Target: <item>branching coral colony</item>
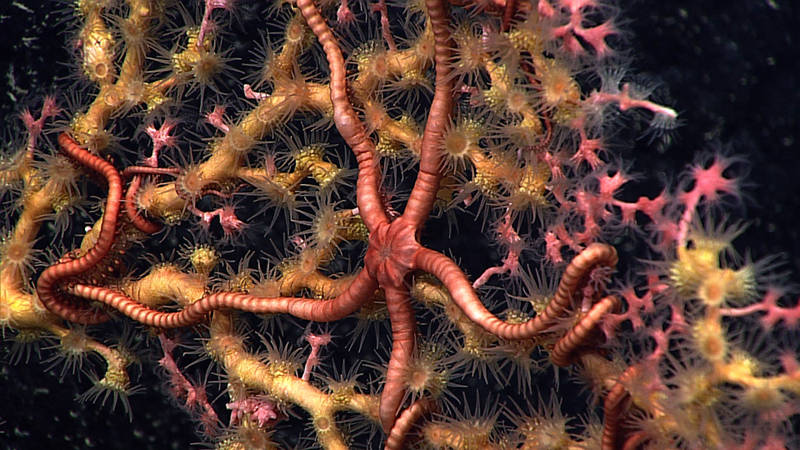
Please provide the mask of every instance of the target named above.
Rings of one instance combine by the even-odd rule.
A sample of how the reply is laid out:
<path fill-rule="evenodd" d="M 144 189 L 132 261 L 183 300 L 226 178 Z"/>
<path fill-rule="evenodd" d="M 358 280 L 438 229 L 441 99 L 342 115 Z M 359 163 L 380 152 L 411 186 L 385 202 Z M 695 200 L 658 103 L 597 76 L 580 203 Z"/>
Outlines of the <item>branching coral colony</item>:
<path fill-rule="evenodd" d="M 621 69 L 614 9 L 596 0 L 428 0 L 424 2 L 240 2 L 208 0 L 198 5 L 156 0 L 80 0 L 70 11 L 82 98 L 69 107 L 48 97 L 39 111 L 21 115 L 28 134 L 1 160 L 2 214 L 8 218 L 0 256 L 0 320 L 16 361 L 44 343 L 41 356 L 67 376 L 86 375 L 94 384 L 81 400 L 110 400 L 128 410 L 127 396 L 140 389 L 129 378 L 129 365 L 138 360 L 158 361 L 172 393 L 197 421 L 204 440 L 220 448 L 320 447 L 325 448 L 781 448 L 798 444 L 791 431 L 800 411 L 800 363 L 778 338 L 796 329 L 800 310 L 767 272 L 768 264 L 740 260 L 731 247 L 740 228 L 714 213 L 714 203 L 740 194 L 732 158 L 718 155 L 692 167 L 682 183 L 656 196 L 625 200 L 620 190 L 633 183 L 606 140 L 627 116 L 663 129 L 677 120 L 673 109 L 654 103 Z M 233 31 L 259 14 L 258 53 L 239 56 Z M 479 221 L 495 248 L 454 246 L 455 229 Z M 641 254 L 619 255 L 612 245 L 621 235 L 640 241 Z M 90 353 L 101 356 L 106 367 L 80 365 Z M 575 379 L 550 383 L 561 367 Z M 627 273 L 614 272 L 620 256 Z"/>

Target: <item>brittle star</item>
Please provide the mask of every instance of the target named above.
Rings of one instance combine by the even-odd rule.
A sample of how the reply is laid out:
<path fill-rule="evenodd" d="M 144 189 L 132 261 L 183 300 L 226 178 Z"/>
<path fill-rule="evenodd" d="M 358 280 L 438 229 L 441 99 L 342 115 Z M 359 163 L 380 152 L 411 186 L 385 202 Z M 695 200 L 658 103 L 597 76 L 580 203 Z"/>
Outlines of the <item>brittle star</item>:
<path fill-rule="evenodd" d="M 405 434 L 409 421 L 397 419 L 405 396 L 404 369 L 412 358 L 416 342 L 416 320 L 411 303 L 410 278 L 414 271 L 428 272 L 438 278 L 448 290 L 454 302 L 468 318 L 499 338 L 511 340 L 528 339 L 551 328 L 556 322 L 572 312 L 575 293 L 595 266 L 613 267 L 616 263 L 616 251 L 610 246 L 595 244 L 588 247 L 567 267 L 555 296 L 544 311 L 525 323 L 515 324 L 505 322 L 490 312 L 481 302 L 464 272 L 449 257 L 420 245 L 419 232 L 430 214 L 442 174 L 441 154 L 438 147 L 452 111 L 454 83 L 448 64 L 451 49 L 448 6 L 441 0 L 427 0 L 426 5 L 435 41 L 435 91 L 424 133 L 418 175 L 402 215 L 391 221 L 381 199 L 374 145 L 348 99 L 344 58 L 337 42 L 312 0 L 297 0 L 297 5 L 324 50 L 330 69 L 330 90 L 336 127 L 357 157 L 359 173 L 356 187 L 358 210 L 370 233 L 363 268 L 343 293 L 332 299 L 322 300 L 293 297 L 264 298 L 241 293 L 221 292 L 208 295 L 177 312 L 169 313 L 152 309 L 113 289 L 75 281 L 63 282 L 89 270 L 107 255 L 113 245 L 122 198 L 121 177 L 111 164 L 83 149 L 65 133 L 59 137 L 60 146 L 74 159 L 100 173 L 107 179 L 109 192 L 100 233 L 95 245 L 85 256 L 64 258 L 44 271 L 36 285 L 40 299 L 49 310 L 72 322 L 95 323 L 109 318 L 105 313 L 77 306 L 61 293 L 104 303 L 143 324 L 159 328 L 185 327 L 207 320 L 207 313 L 221 309 L 236 309 L 261 314 L 285 313 L 303 319 L 320 322 L 336 321 L 353 313 L 373 299 L 378 288 L 384 291 L 392 332 L 392 348 L 380 401 L 379 416 L 382 427 L 390 437 Z M 568 365 L 573 351 L 580 346 L 604 314 L 616 306 L 618 301 L 606 300 L 598 303 L 558 346 L 555 358 Z M 406 410 L 408 416 L 417 417 L 429 401 L 423 400 Z M 399 441 L 392 437 L 388 442 L 393 446 Z"/>

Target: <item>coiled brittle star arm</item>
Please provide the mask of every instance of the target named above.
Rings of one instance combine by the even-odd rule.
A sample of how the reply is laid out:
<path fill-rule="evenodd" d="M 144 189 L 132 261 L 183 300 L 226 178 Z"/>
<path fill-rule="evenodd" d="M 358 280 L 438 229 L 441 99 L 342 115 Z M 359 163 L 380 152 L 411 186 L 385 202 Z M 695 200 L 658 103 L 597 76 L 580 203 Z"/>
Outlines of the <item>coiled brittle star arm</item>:
<path fill-rule="evenodd" d="M 572 327 L 556 344 L 551 353 L 550 358 L 553 363 L 561 367 L 569 366 L 575 359 L 583 347 L 591 346 L 590 340 L 598 329 L 598 326 L 606 315 L 610 313 L 614 313 L 620 306 L 621 302 L 618 297 L 612 295 L 606 297 L 594 304 L 587 314 L 581 318 L 579 322 Z"/>
<path fill-rule="evenodd" d="M 602 436 L 602 450 L 612 450 L 620 448 L 620 442 L 622 434 L 624 416 L 631 404 L 631 398 L 625 386 L 628 381 L 638 375 L 639 366 L 630 366 L 619 378 L 607 394 L 603 405 L 605 421 Z"/>
<path fill-rule="evenodd" d="M 122 175 L 123 179 L 132 175 L 132 179 L 126 192 L 124 205 L 126 213 L 130 221 L 137 229 L 146 234 L 152 234 L 156 233 L 162 229 L 162 225 L 147 219 L 140 215 L 136 208 L 136 198 L 143 179 L 142 175 L 155 175 L 166 174 L 176 176 L 181 172 L 176 168 L 140 167 L 132 166 L 123 170 Z"/>
<path fill-rule="evenodd" d="M 82 324 L 89 324 L 98 323 L 108 320 L 108 315 L 99 311 L 77 308 L 68 301 L 60 296 L 56 289 L 60 281 L 80 274 L 89 270 L 99 263 L 108 253 L 114 243 L 122 195 L 122 182 L 118 171 L 108 162 L 84 149 L 71 137 L 63 132 L 58 139 L 59 145 L 70 157 L 87 167 L 99 173 L 108 181 L 108 194 L 100 232 L 94 246 L 84 255 L 75 259 L 71 258 L 50 266 L 41 275 L 37 283 L 37 295 L 47 309 L 69 321 Z"/>
<path fill-rule="evenodd" d="M 590 245 L 575 257 L 565 269 L 554 297 L 548 304 L 544 311 L 525 323 L 519 324 L 507 323 L 490 312 L 479 299 L 470 282 L 458 266 L 449 258 L 435 251 L 424 249 L 417 254 L 416 264 L 418 268 L 434 275 L 444 284 L 450 293 L 455 304 L 473 321 L 489 332 L 503 339 L 516 340 L 531 338 L 540 333 L 546 331 L 560 319 L 569 314 L 573 309 L 575 294 L 595 267 L 615 267 L 618 260 L 617 252 L 614 248 L 605 244 L 595 243 Z"/>
<path fill-rule="evenodd" d="M 203 321 L 208 312 L 219 309 L 237 309 L 258 313 L 287 313 L 299 318 L 322 322 L 338 320 L 352 313 L 373 297 L 378 284 L 363 270 L 342 294 L 333 299 L 323 301 L 291 297 L 285 297 L 268 299 L 238 293 L 218 293 L 207 296 L 176 313 L 166 313 L 149 308 L 124 295 L 109 288 L 78 283 L 73 283 L 65 289 L 69 294 L 104 303 L 120 311 L 124 314 L 144 324 L 161 328 L 172 328 L 189 326 Z M 102 312 L 76 308 L 56 292 L 57 285 L 60 281 L 80 274 L 90 269 L 106 256 L 113 245 L 122 193 L 121 179 L 116 169 L 107 162 L 83 149 L 66 133 L 59 137 L 60 144 L 69 155 L 88 167 L 101 173 L 108 180 L 109 192 L 100 233 L 94 246 L 82 257 L 54 264 L 44 271 L 38 282 L 37 290 L 44 305 L 52 312 L 69 321 L 86 324 L 97 323 L 108 319 L 108 315 Z"/>

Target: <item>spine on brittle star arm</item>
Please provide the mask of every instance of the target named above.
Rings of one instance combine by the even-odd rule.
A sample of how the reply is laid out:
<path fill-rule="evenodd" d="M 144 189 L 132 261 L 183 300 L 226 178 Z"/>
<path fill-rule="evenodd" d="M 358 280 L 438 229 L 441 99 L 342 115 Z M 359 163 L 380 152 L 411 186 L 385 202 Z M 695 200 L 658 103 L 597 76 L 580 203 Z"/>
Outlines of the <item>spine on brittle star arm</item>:
<path fill-rule="evenodd" d="M 374 230 L 379 223 L 388 221 L 380 198 L 378 186 L 378 174 L 374 154 L 374 145 L 367 136 L 365 127 L 356 114 L 348 98 L 346 84 L 346 74 L 342 52 L 333 35 L 312 0 L 297 0 L 297 5 L 310 28 L 322 46 L 328 62 L 330 73 L 330 92 L 335 124 L 340 134 L 353 151 L 358 162 L 357 199 L 360 214 L 369 230 Z"/>
<path fill-rule="evenodd" d="M 616 249 L 605 244 L 595 243 L 590 245 L 574 258 L 565 270 L 554 298 L 550 301 L 544 311 L 523 324 L 511 324 L 500 319 L 489 311 L 481 302 L 464 273 L 451 259 L 437 252 L 427 249 L 420 250 L 416 257 L 416 267 L 434 275 L 446 286 L 455 304 L 473 321 L 489 332 L 501 338 L 511 340 L 528 339 L 546 330 L 573 310 L 573 297 L 595 267 L 615 267 L 618 259 Z"/>
<path fill-rule="evenodd" d="M 85 324 L 97 323 L 107 320 L 108 316 L 103 313 L 84 309 L 76 308 L 60 297 L 56 291 L 57 284 L 61 280 L 72 277 L 89 270 L 104 258 L 112 247 L 115 238 L 118 216 L 122 194 L 122 185 L 120 175 L 110 163 L 80 147 L 77 142 L 64 132 L 58 138 L 59 145 L 69 156 L 83 165 L 99 173 L 108 181 L 108 194 L 100 232 L 94 246 L 82 257 L 55 264 L 47 268 L 41 275 L 37 284 L 37 293 L 45 308 L 69 321 Z"/>
<path fill-rule="evenodd" d="M 179 312 L 164 312 L 152 309 L 119 292 L 104 287 L 73 284 L 67 290 L 70 294 L 91 300 L 101 302 L 142 324 L 164 329 L 190 326 L 204 321 L 206 313 L 223 309 L 233 309 L 260 314 L 273 314 L 286 313 L 298 318 L 320 322 L 327 322 L 339 320 L 351 314 L 372 298 L 377 288 L 376 284 L 363 270 L 343 293 L 334 299 L 322 300 L 288 297 L 264 298 L 240 293 L 226 292 L 211 294 L 187 306 Z"/>
<path fill-rule="evenodd" d="M 392 338 L 392 349 L 380 402 L 379 415 L 384 431 L 389 434 L 394 424 L 400 405 L 405 395 L 406 379 L 404 375 L 412 357 L 415 345 L 416 322 L 408 291 L 399 289 L 385 287 L 386 302 L 391 324 Z"/>
<path fill-rule="evenodd" d="M 451 50 L 454 46 L 449 29 L 449 11 L 446 2 L 439 0 L 427 0 L 426 5 L 434 37 L 435 83 L 435 90 L 424 132 L 422 142 L 420 166 L 415 185 L 410 195 L 403 215 L 418 229 L 419 229 L 428 217 L 433 207 L 441 177 L 441 152 L 442 136 L 450 120 L 453 104 L 454 77 L 451 76 Z"/>

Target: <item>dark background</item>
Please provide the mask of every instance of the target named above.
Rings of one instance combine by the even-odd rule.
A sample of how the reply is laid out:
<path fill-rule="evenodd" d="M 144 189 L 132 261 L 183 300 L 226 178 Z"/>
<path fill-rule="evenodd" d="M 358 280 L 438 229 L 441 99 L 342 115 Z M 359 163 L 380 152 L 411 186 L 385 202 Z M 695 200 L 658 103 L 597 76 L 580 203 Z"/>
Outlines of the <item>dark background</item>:
<path fill-rule="evenodd" d="M 798 138 L 800 99 L 797 71 L 800 18 L 794 0 L 674 1 L 626 1 L 620 15 L 630 51 L 631 69 L 658 86 L 655 94 L 658 100 L 680 110 L 682 125 L 669 135 L 670 143 L 639 138 L 623 153 L 636 159 L 633 170 L 644 174 L 642 183 L 651 187 L 662 180 L 675 180 L 677 174 L 702 153 L 718 148 L 744 157 L 749 175 L 744 206 L 732 208 L 734 217 L 746 218 L 749 228 L 737 242 L 739 250 L 748 249 L 754 260 L 781 253 L 791 280 L 800 281 L 800 234 L 797 223 L 800 207 L 800 142 Z M 77 383 L 70 375 L 60 382 L 57 372 L 46 372 L 35 355 L 30 362 L 9 365 L 6 361 L 10 341 L 4 341 L 0 350 L 0 448 L 39 448 L 46 444 L 62 448 L 184 448 L 197 440 L 192 431 L 195 426 L 154 387 L 162 384 L 147 366 L 139 383 L 152 388 L 130 399 L 135 418 L 131 423 L 123 413 L 76 402 L 73 397 L 90 386 L 85 378 Z M 0 6 L 0 113 L 4 152 L 21 127 L 16 115 L 24 106 L 39 107 L 44 92 L 68 97 L 60 80 L 71 70 L 60 62 L 69 60 L 63 12 L 51 12 L 52 5 L 66 9 L 65 3 L 24 0 Z"/>

